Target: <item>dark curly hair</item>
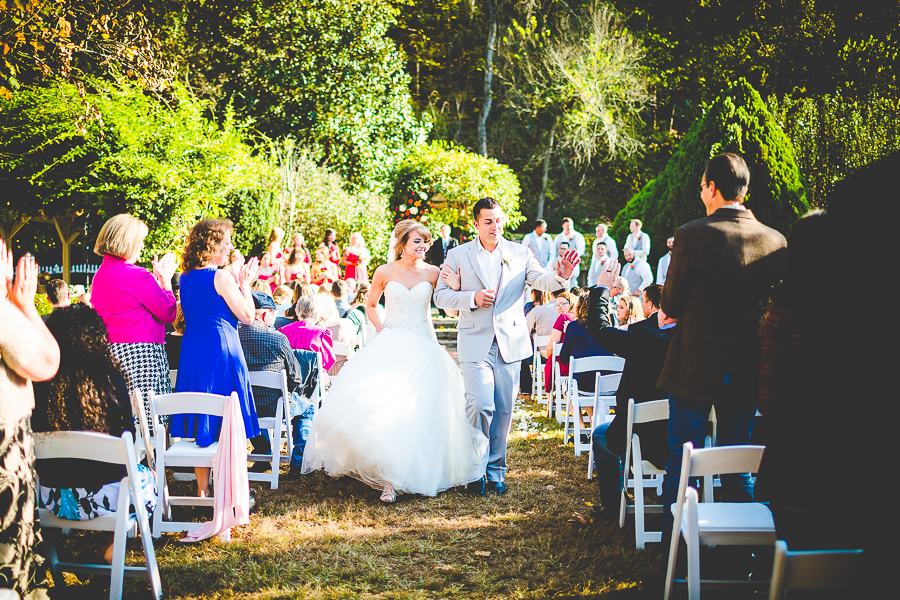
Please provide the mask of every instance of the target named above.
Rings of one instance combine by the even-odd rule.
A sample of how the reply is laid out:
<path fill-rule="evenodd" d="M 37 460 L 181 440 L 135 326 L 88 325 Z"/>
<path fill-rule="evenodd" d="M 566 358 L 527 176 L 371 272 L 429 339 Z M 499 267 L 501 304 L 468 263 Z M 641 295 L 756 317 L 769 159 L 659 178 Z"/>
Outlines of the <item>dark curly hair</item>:
<path fill-rule="evenodd" d="M 201 267 L 217 255 L 226 233 L 233 232 L 233 223 L 227 219 L 204 219 L 195 224 L 187 238 L 181 265 L 182 272 L 186 273 L 191 270 Z"/>
<path fill-rule="evenodd" d="M 121 425 L 107 422 L 108 407 L 115 404 L 114 391 L 110 376 L 121 375 L 119 367 L 109 350 L 107 329 L 97 310 L 79 303 L 53 311 L 45 323 L 60 347 L 60 365 L 56 376 L 48 382 L 49 391 L 46 403 L 37 402 L 32 417 L 33 429 L 37 431 L 91 431 L 110 433 L 122 429 Z"/>

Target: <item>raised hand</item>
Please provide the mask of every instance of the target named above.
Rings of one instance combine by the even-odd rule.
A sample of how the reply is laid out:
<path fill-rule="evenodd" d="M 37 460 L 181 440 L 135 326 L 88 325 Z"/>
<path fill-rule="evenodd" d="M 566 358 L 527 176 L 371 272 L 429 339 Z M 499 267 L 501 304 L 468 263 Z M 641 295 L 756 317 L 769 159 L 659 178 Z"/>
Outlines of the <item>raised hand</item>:
<path fill-rule="evenodd" d="M 612 288 L 615 284 L 616 279 L 620 271 L 620 264 L 616 259 L 611 259 L 603 268 L 598 278 L 597 285 L 603 287 Z"/>
<path fill-rule="evenodd" d="M 244 285 L 249 286 L 255 280 L 259 265 L 259 261 L 258 257 L 252 257 L 242 265 L 237 275 L 239 285 Z"/>
<path fill-rule="evenodd" d="M 461 288 L 461 275 L 459 269 L 454 273 L 449 265 L 443 264 L 441 271 L 441 279 L 453 290 L 458 292 Z"/>
<path fill-rule="evenodd" d="M 29 253 L 22 256 L 18 262 L 15 275 L 15 282 L 7 278 L 7 288 L 10 301 L 24 311 L 28 307 L 34 309 L 34 300 L 36 292 L 39 270 L 34 258 Z"/>
<path fill-rule="evenodd" d="M 562 258 L 558 260 L 556 274 L 563 279 L 570 279 L 576 267 L 580 261 L 577 250 L 569 250 Z"/>
<path fill-rule="evenodd" d="M 4 240 L 0 237 L 0 294 L 0 298 L 5 298 L 8 293 L 8 286 L 12 286 L 13 274 L 13 257 L 11 251 L 8 250 Z"/>

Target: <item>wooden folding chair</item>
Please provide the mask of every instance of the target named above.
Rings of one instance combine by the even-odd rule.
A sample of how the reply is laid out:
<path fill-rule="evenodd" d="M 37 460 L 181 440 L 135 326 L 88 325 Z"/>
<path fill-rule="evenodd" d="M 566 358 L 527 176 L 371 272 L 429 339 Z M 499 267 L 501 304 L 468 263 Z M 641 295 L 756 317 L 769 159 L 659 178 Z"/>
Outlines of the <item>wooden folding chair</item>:
<path fill-rule="evenodd" d="M 113 600 L 122 598 L 124 577 L 145 577 L 149 579 L 153 598 L 162 598 L 161 582 L 157 566 L 148 517 L 140 490 L 134 445 L 131 433 L 127 431 L 119 438 L 97 432 L 56 432 L 35 434 L 35 455 L 37 459 L 81 459 L 123 465 L 127 474 L 120 482 L 116 512 L 85 521 L 58 518 L 49 509 L 39 508 L 37 512 L 44 534 L 44 543 L 55 586 L 65 586 L 62 572 L 98 574 L 109 574 L 111 578 L 109 598 Z M 89 564 L 61 562 L 56 551 L 56 538 L 60 529 L 72 529 L 106 531 L 114 532 L 113 555 L 112 565 Z M 146 562 L 146 567 L 125 567 L 126 540 L 129 532 L 136 527 L 140 533 Z M 135 512 L 129 510 L 133 504 Z"/>

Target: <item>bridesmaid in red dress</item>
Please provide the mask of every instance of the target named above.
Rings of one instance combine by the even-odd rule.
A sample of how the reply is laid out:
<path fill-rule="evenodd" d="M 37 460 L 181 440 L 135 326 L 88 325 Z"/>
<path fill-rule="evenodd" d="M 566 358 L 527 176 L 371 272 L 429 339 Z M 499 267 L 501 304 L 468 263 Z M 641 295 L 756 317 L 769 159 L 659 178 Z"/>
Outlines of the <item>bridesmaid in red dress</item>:
<path fill-rule="evenodd" d="M 281 228 L 276 226 L 271 231 L 268 239 L 267 250 L 269 254 L 272 266 L 280 275 L 280 280 L 284 282 L 283 269 L 284 263 L 287 256 L 282 249 L 281 244 L 286 232 Z"/>
<path fill-rule="evenodd" d="M 320 246 L 316 251 L 316 260 L 311 266 L 311 280 L 313 284 L 321 286 L 325 285 L 330 288 L 331 284 L 340 278 L 340 274 L 337 266 L 329 260 L 328 249 L 324 246 Z"/>
<path fill-rule="evenodd" d="M 368 282 L 367 271 L 367 265 L 371 258 L 371 254 L 365 246 L 365 242 L 363 236 L 358 232 L 353 232 L 350 237 L 350 244 L 344 251 L 342 262 L 345 268 L 344 279 L 353 279 L 359 282 Z"/>
<path fill-rule="evenodd" d="M 307 248 L 303 234 L 298 232 L 292 237 L 292 245 L 284 250 L 284 254 L 288 256 L 295 251 L 299 254 L 300 260 L 308 265 L 313 262 L 312 256 Z"/>
<path fill-rule="evenodd" d="M 292 249 L 284 266 L 285 280 L 287 282 L 298 280 L 304 283 L 310 283 L 310 266 L 304 259 L 304 250 L 298 250 L 295 248 Z"/>
<path fill-rule="evenodd" d="M 335 265 L 338 271 L 338 278 L 340 278 L 341 253 L 339 247 L 335 242 L 336 236 L 335 230 L 329 228 L 325 230 L 324 238 L 320 247 L 324 246 L 327 251 L 327 259 Z"/>

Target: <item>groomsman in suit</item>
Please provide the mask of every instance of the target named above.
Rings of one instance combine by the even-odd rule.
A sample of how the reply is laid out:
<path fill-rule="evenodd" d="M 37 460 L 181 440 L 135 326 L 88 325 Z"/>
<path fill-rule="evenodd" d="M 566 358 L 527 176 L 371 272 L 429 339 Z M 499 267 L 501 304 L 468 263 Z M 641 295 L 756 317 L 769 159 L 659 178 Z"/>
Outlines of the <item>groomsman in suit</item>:
<path fill-rule="evenodd" d="M 636 255 L 632 249 L 626 247 L 623 253 L 628 262 L 622 266 L 621 276 L 625 277 L 632 291 L 633 295 L 637 296 L 641 295 L 644 289 L 653 284 L 653 275 L 650 267 L 646 260 Z"/>
<path fill-rule="evenodd" d="M 679 321 L 657 386 L 669 393 L 668 431 L 670 451 L 664 484 L 663 503 L 666 508 L 675 502 L 681 472 L 683 444 L 690 440 L 696 448 L 702 447 L 707 423 L 712 406 L 716 408 L 719 446 L 748 444 L 755 413 L 761 348 L 758 330 L 771 290 L 781 280 L 786 256 L 786 240 L 780 233 L 760 223 L 743 204 L 750 180 L 749 168 L 741 157 L 731 153 L 714 156 L 707 164 L 698 190 L 708 216 L 688 223 L 676 231 L 672 257 L 661 299 L 661 311 Z M 726 502 L 753 502 L 753 489 L 750 474 L 721 476 Z M 672 540 L 673 517 L 668 508 L 664 510 L 663 549 Z"/>
<path fill-rule="evenodd" d="M 459 243 L 457 239 L 450 237 L 451 231 L 451 226 L 444 224 L 440 230 L 440 235 L 430 247 L 426 256 L 426 262 L 440 268 L 443 264 L 450 250 L 458 246 Z"/>
<path fill-rule="evenodd" d="M 671 260 L 672 250 L 674 243 L 674 237 L 669 237 L 667 240 L 667 246 L 669 250 L 664 256 L 660 258 L 657 268 L 656 283 L 659 285 L 664 285 Z"/>
<path fill-rule="evenodd" d="M 610 289 L 615 283 L 616 261 L 611 261 L 598 276 L 598 284 L 590 290 L 587 329 L 593 339 L 604 348 L 626 359 L 621 381 L 616 396 L 616 416 L 611 422 L 599 425 L 591 435 L 601 505 L 591 512 L 602 520 L 618 520 L 621 486 L 621 462 L 624 458 L 626 444 L 628 400 L 633 398 L 637 403 L 667 398 L 667 393 L 655 386 L 665 362 L 677 321 L 658 311 L 652 313 L 652 317 L 633 324 L 624 331 L 612 326 L 612 316 L 615 312 L 610 300 Z M 643 458 L 660 468 L 665 468 L 669 456 L 667 423 L 659 422 L 635 425 L 635 432 L 640 436 Z"/>
<path fill-rule="evenodd" d="M 554 245 L 552 237 L 546 233 L 547 227 L 547 223 L 542 219 L 538 219 L 535 223 L 534 231 L 525 235 L 523 239 L 522 244 L 532 250 L 535 256 L 542 267 L 547 268 L 553 258 Z"/>
<path fill-rule="evenodd" d="M 499 495 L 506 493 L 505 483 L 507 439 L 511 424 L 514 395 L 519 383 L 520 362 L 532 355 L 525 315 L 523 298 L 526 284 L 540 291 L 550 292 L 565 288 L 579 261 L 576 251 L 571 251 L 559 261 L 555 272 L 547 273 L 531 252 L 520 244 L 508 241 L 502 236 L 505 216 L 498 202 L 491 198 L 483 198 L 474 204 L 473 215 L 478 236 L 473 240 L 450 251 L 433 295 L 437 307 L 459 311 L 458 338 L 458 358 L 464 379 L 467 404 L 466 411 L 472 425 L 481 430 L 490 441 L 489 455 L 486 459 L 486 477 L 469 485 L 470 492 L 479 495 L 488 492 Z"/>
<path fill-rule="evenodd" d="M 585 254 L 586 246 L 586 241 L 583 235 L 579 232 L 575 230 L 573 220 L 567 216 L 562 223 L 562 232 L 554 238 L 555 250 L 558 252 L 560 245 L 566 243 L 571 250 L 577 251 L 577 256 L 580 257 Z M 569 287 L 575 287 L 579 284 L 577 280 L 581 268 L 577 266 L 571 277 L 569 283 Z"/>
<path fill-rule="evenodd" d="M 592 256 L 595 255 L 596 248 L 599 243 L 604 243 L 607 247 L 607 255 L 614 260 L 618 260 L 618 251 L 616 243 L 614 239 L 608 235 L 608 225 L 603 223 L 597 225 L 595 231 L 596 237 L 592 243 Z M 589 279 L 588 286 L 591 286 L 596 280 L 596 278 L 592 279 Z"/>
<path fill-rule="evenodd" d="M 636 257 L 647 259 L 650 251 L 650 239 L 648 235 L 642 231 L 642 222 L 637 219 L 633 219 L 630 223 L 630 229 L 631 233 L 627 236 L 624 248 L 625 250 L 629 249 L 633 251 Z"/>

